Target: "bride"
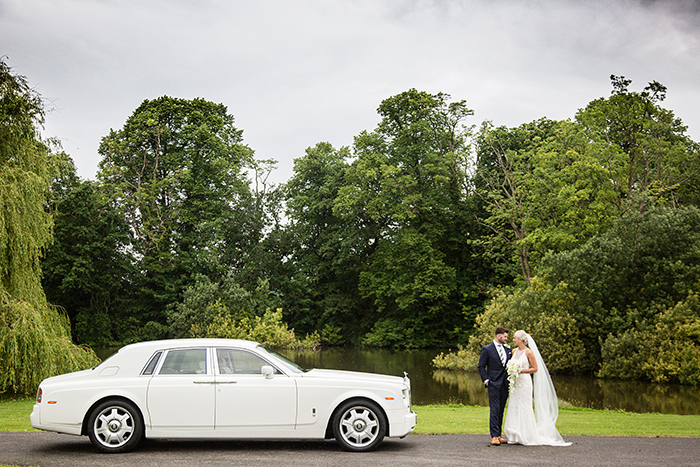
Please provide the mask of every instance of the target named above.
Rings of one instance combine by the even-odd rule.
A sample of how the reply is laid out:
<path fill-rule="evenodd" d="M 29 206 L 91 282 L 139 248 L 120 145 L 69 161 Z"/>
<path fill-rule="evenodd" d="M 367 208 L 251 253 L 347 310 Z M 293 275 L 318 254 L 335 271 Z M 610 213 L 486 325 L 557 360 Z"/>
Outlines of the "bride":
<path fill-rule="evenodd" d="M 504 434 L 509 444 L 567 446 L 571 444 L 564 441 L 555 426 L 558 415 L 558 401 L 549 373 L 533 339 L 524 330 L 519 330 L 514 335 L 514 342 L 517 348 L 513 350 L 512 357 L 509 363 L 509 380 L 515 379 L 515 387 L 511 386 L 507 411 L 504 426 Z M 533 394 L 534 396 L 534 412 L 533 409 Z"/>

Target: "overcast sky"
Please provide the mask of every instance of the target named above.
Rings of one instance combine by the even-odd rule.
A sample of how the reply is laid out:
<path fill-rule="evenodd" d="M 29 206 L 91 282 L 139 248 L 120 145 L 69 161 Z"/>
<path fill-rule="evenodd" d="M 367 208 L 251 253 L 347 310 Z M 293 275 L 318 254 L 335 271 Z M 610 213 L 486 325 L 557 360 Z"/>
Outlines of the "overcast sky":
<path fill-rule="evenodd" d="M 81 178 L 94 178 L 97 169 L 99 141 L 111 128 L 119 130 L 142 101 L 165 95 L 190 99 L 198 97 L 226 105 L 257 158 L 279 160 L 275 181 L 286 181 L 292 173 L 293 160 L 321 140 L 338 147 L 351 144 L 358 132 L 375 129 L 379 119 L 376 110 L 382 100 L 412 88 L 432 93 L 443 92 L 466 102 L 476 113 L 467 123 L 479 124 L 485 120 L 512 127 L 540 118 L 567 119 L 593 99 L 610 95 L 610 74 L 623 75 L 632 80 L 631 90 L 641 91 L 648 82 L 656 79 L 669 89 L 663 105 L 684 121 L 693 140 L 700 141 L 700 0 L 337 0 L 0 0 L 0 53 L 15 73 L 25 75 L 31 84 L 47 101 L 48 112 L 44 137 L 57 136 L 76 163 Z"/>

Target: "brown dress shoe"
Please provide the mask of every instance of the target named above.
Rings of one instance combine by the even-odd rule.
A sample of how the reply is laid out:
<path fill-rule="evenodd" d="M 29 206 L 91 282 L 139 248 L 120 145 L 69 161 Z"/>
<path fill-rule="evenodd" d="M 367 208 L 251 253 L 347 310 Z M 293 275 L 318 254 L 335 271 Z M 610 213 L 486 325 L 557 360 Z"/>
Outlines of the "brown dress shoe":
<path fill-rule="evenodd" d="M 499 446 L 501 443 L 499 439 L 499 437 L 493 437 L 491 440 L 491 445 L 495 446 Z"/>
<path fill-rule="evenodd" d="M 506 444 L 509 442 L 506 439 L 500 436 L 499 435 L 498 439 L 501 445 L 502 444 Z"/>

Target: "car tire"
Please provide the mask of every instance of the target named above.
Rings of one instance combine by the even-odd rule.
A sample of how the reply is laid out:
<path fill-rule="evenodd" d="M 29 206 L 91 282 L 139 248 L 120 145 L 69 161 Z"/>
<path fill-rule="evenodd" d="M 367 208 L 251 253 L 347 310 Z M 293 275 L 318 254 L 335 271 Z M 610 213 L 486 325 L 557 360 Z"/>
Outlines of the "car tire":
<path fill-rule="evenodd" d="M 98 450 L 108 453 L 119 453 L 131 451 L 137 446 L 143 437 L 144 427 L 141 413 L 132 403 L 122 400 L 109 400 L 100 404 L 92 411 L 88 420 L 87 431 L 91 442 Z"/>
<path fill-rule="evenodd" d="M 373 450 L 382 442 L 388 427 L 384 414 L 377 404 L 368 400 L 351 400 L 341 404 L 336 412 L 332 422 L 333 436 L 345 451 L 364 452 Z"/>

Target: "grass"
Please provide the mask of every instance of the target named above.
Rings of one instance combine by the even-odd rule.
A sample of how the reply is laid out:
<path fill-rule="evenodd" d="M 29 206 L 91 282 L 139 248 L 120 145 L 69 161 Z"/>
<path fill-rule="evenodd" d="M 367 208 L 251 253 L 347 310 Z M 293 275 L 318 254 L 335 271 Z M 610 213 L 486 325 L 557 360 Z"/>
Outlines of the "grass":
<path fill-rule="evenodd" d="M 700 437 L 700 415 L 684 415 L 649 413 L 642 414 L 621 411 L 599 410 L 580 408 L 560 408 L 557 427 L 562 435 L 666 437 Z M 489 414 L 488 407 L 453 405 L 414 406 L 415 411 L 418 415 L 418 423 L 414 433 L 431 434 L 483 434 L 488 432 Z"/>
<path fill-rule="evenodd" d="M 29 419 L 35 399 L 34 397 L 26 396 L 17 396 L 13 397 L 4 397 L 0 398 L 0 432 L 36 431 L 31 426 Z"/>
<path fill-rule="evenodd" d="M 681 415 L 652 413 L 644 414 L 617 411 L 576 408 L 560 408 L 557 426 L 562 435 L 668 437 L 700 437 L 700 415 Z M 415 433 L 422 434 L 485 434 L 488 430 L 489 408 L 485 407 L 457 405 L 429 405 L 413 407 L 419 417 Z M 29 418 L 34 401 L 33 397 L 17 397 L 13 398 L 0 398 L 0 432 L 34 431 L 30 424 Z"/>

